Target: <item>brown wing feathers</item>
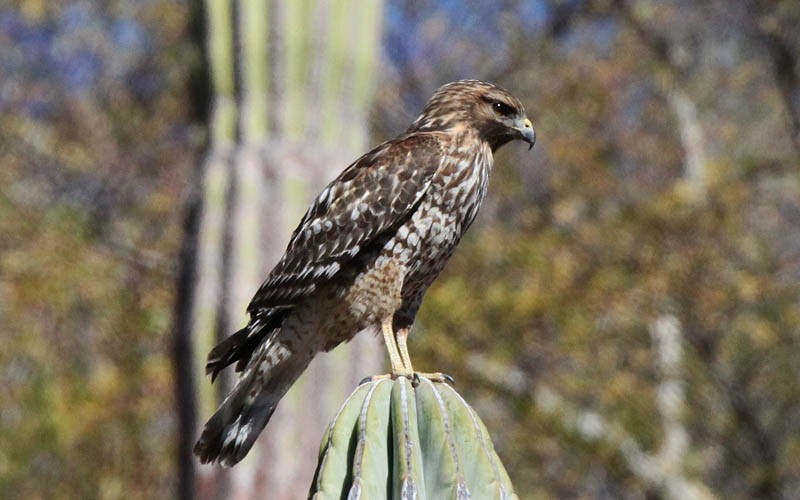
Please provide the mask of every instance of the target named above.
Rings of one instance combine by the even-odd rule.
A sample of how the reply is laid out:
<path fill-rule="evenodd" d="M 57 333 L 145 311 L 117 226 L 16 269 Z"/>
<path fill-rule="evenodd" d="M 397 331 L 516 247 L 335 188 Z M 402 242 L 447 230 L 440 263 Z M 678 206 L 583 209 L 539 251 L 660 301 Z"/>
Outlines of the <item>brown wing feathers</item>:
<path fill-rule="evenodd" d="M 313 291 L 318 284 L 327 281 L 339 271 L 342 265 L 355 257 L 364 247 L 405 218 L 424 194 L 442 156 L 440 141 L 435 134 L 416 134 L 383 144 L 358 160 L 349 167 L 319 195 L 293 234 L 285 254 L 255 295 L 248 308 L 251 313 L 260 309 L 291 304 Z"/>
<path fill-rule="evenodd" d="M 223 368 L 237 362 L 236 371 L 244 369 L 255 351 L 265 338 L 281 326 L 283 319 L 295 303 L 312 292 L 320 284 L 329 280 L 365 247 L 381 238 L 382 233 L 389 231 L 408 217 L 424 194 L 441 158 L 441 145 L 435 134 L 415 134 L 385 143 L 352 164 L 319 195 L 294 232 L 285 254 L 261 286 L 248 307 L 251 317 L 249 325 L 220 342 L 209 354 L 205 371 L 214 379 Z"/>
<path fill-rule="evenodd" d="M 278 329 L 290 308 L 274 308 L 267 311 L 261 311 L 243 328 L 226 338 L 214 347 L 208 355 L 205 369 L 206 374 L 211 376 L 213 382 L 220 371 L 232 363 L 237 362 L 236 371 L 243 371 L 253 353 L 267 336 Z"/>

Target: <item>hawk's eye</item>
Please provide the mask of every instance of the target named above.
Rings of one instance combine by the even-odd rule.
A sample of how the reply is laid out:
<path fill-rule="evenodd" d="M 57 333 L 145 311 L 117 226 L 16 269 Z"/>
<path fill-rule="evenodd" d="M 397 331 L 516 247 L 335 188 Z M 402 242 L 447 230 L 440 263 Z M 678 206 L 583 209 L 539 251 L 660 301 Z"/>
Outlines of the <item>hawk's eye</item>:
<path fill-rule="evenodd" d="M 514 108 L 503 102 L 499 101 L 494 101 L 492 104 L 493 109 L 499 114 L 503 116 L 510 116 L 516 113 L 515 112 Z"/>

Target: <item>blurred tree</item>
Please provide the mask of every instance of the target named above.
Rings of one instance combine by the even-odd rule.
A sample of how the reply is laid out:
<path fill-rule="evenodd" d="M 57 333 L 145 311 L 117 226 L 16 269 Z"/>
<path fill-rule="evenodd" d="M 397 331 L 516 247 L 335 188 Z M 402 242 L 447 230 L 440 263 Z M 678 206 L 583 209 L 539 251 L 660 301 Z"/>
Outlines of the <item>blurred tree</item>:
<path fill-rule="evenodd" d="M 244 0 L 233 2 L 210 0 L 205 2 L 208 59 L 212 91 L 209 148 L 203 168 L 203 207 L 197 240 L 193 300 L 189 302 L 192 332 L 197 340 L 195 366 L 200 370 L 211 347 L 247 321 L 245 313 L 249 300 L 283 250 L 293 226 L 300 219 L 312 195 L 367 147 L 367 111 L 375 83 L 372 76 L 379 47 L 382 3 L 339 0 L 333 2 Z M 329 419 L 360 379 L 379 370 L 383 352 L 373 338 L 362 338 L 314 362 L 282 402 L 261 439 L 243 462 L 230 471 L 208 467 L 199 468 L 199 491 L 201 498 L 295 498 L 298 491 L 306 491 L 313 475 L 319 440 Z M 214 397 L 206 380 L 200 382 L 201 421 L 209 417 L 230 386 L 229 377 L 224 377 Z"/>
<path fill-rule="evenodd" d="M 186 39 L 186 12 L 169 2 L 155 0 L 144 2 L 0 2 L 0 165 L 0 326 L 3 348 L 0 355 L 0 498 L 163 498 L 171 495 L 173 484 L 173 408 L 167 335 L 172 291 L 173 255 L 177 247 L 180 222 L 174 208 L 183 198 L 194 149 L 186 82 L 194 51 Z"/>
<path fill-rule="evenodd" d="M 243 322 L 244 305 L 315 190 L 364 148 L 363 138 L 339 148 L 336 134 L 366 135 L 365 118 L 378 46 L 377 17 L 384 17 L 385 78 L 379 87 L 372 126 L 379 139 L 404 129 L 432 90 L 447 80 L 472 76 L 497 81 L 522 96 L 540 138 L 532 154 L 512 147 L 501 152 L 482 214 L 428 297 L 410 343 L 420 366 L 450 372 L 486 424 L 522 498 L 666 498 L 683 486 L 721 498 L 800 498 L 800 156 L 798 152 L 800 3 L 795 0 L 524 0 L 481 2 L 387 0 L 382 6 L 328 2 L 166 2 L 162 0 L 57 2 L 0 0 L 0 330 L 0 498 L 167 498 L 182 484 L 184 497 L 193 493 L 188 448 L 216 401 L 208 382 L 193 380 L 211 343 Z M 291 435 L 274 420 L 260 444 L 264 463 L 276 449 L 313 456 L 326 416 Z M 194 38 L 207 48 L 206 70 L 214 67 L 214 131 L 206 162 L 195 161 L 201 134 L 189 124 L 207 107 Z M 298 395 L 282 403 L 283 421 L 311 422 L 319 407 L 340 402 L 351 382 L 321 401 Z M 667 369 L 655 326 L 663 319 L 679 327 L 679 362 Z M 228 489 L 262 480 L 251 465 L 236 472 Z M 169 366 L 169 322 L 194 328 L 175 332 L 175 349 L 175 372 Z M 176 386 L 184 441 L 174 445 Z M 670 392 L 684 402 L 671 411 L 661 398 Z M 202 409 L 193 415 L 193 390 L 203 390 Z M 179 268 L 181 222 L 188 231 Z M 372 370 L 359 361 L 351 380 Z M 314 386 L 323 375 L 309 374 L 301 385 Z M 176 474 L 175 451 L 182 453 L 183 475 Z M 206 335 L 190 349 L 192 330 Z M 199 470 L 211 492 L 214 476 Z M 223 293 L 235 278 L 237 295 Z M 270 239 L 265 224 L 283 233 Z"/>
<path fill-rule="evenodd" d="M 523 498 L 679 497 L 685 491 L 722 498 L 792 498 L 800 494 L 797 478 L 800 397 L 798 343 L 800 275 L 800 182 L 792 115 L 798 89 L 785 90 L 798 69 L 779 55 L 800 53 L 800 38 L 788 27 L 799 20 L 795 2 L 536 1 L 503 3 L 493 17 L 446 2 L 390 2 L 386 9 L 401 19 L 387 24 L 389 56 L 397 68 L 378 101 L 381 116 L 400 116 L 419 88 L 432 87 L 455 75 L 494 79 L 522 95 L 540 137 L 536 161 L 512 149 L 501 154 L 482 214 L 440 281 L 431 290 L 410 348 L 426 350 L 439 369 L 452 372 L 488 426 Z M 665 373 L 647 332 L 664 316 L 680 324 L 686 406 L 672 414 L 660 401 Z M 684 428 L 688 439 L 668 461 L 658 460 L 677 435 L 670 428 Z M 784 46 L 776 52 L 764 38 L 764 28 Z M 753 8 L 767 17 L 752 18 Z"/>

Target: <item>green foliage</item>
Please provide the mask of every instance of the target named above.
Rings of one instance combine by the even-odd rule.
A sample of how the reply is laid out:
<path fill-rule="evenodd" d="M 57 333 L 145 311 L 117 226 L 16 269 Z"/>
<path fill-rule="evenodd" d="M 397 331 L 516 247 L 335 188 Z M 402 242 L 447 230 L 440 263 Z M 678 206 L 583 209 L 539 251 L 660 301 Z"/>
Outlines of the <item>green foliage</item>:
<path fill-rule="evenodd" d="M 658 4 L 649 15 L 644 2 L 597 2 L 559 28 L 567 42 L 538 33 L 515 41 L 519 56 L 501 83 L 521 96 L 540 138 L 532 152 L 510 146 L 498 153 L 486 204 L 443 274 L 427 295 L 409 345 L 417 367 L 451 372 L 484 419 L 519 491 L 537 498 L 613 497 L 640 498 L 654 495 L 653 488 L 634 473 L 614 445 L 604 439 L 588 440 L 565 423 L 564 415 L 545 412 L 536 396 L 541 387 L 551 388 L 574 408 L 590 411 L 623 428 L 645 451 L 656 452 L 664 443 L 663 419 L 658 406 L 657 383 L 660 377 L 649 333 L 653 320 L 662 314 L 673 314 L 682 322 L 686 399 L 681 418 L 692 444 L 682 463 L 686 473 L 710 487 L 720 498 L 791 497 L 799 493 L 800 436 L 796 415 L 800 408 L 800 307 L 798 151 L 791 146 L 785 104 L 781 102 L 766 54 L 757 50 L 758 42 L 740 33 L 735 43 L 714 38 L 712 27 L 731 22 L 724 13 Z M 668 98 L 676 88 L 685 88 L 696 104 L 707 157 L 705 195 L 698 197 L 686 173 L 684 131 Z M 689 50 L 691 65 L 681 71 L 667 69 L 615 9 L 617 4 L 632 4 L 645 19 L 645 33 L 663 37 L 673 50 Z M 770 10 L 769 29 L 797 52 L 798 39 L 777 27 L 796 21 L 800 11 L 783 1 L 781 10 Z M 608 46 L 599 49 L 591 35 L 596 23 L 612 23 L 616 34 Z M 723 47 L 731 57 L 724 68 L 708 54 Z"/>
<path fill-rule="evenodd" d="M 181 204 L 191 162 L 185 91 L 188 67 L 175 62 L 191 60 L 191 49 L 184 41 L 186 12 L 164 2 L 150 2 L 131 11 L 123 2 L 109 2 L 107 12 L 88 2 L 73 6 L 50 2 L 25 2 L 18 10 L 4 5 L 2 16 L 34 38 L 52 35 L 50 48 L 64 64 L 73 64 L 91 42 L 91 55 L 114 54 L 114 62 L 127 64 L 120 69 L 106 59 L 81 92 L 69 87 L 53 69 L 29 54 L 37 44 L 9 48 L 2 57 L 5 68 L 18 63 L 17 55 L 26 59 L 17 70 L 7 69 L 3 81 L 17 92 L 0 107 L 0 323 L 3 347 L 0 358 L 0 498 L 169 498 L 173 471 L 172 419 L 173 393 L 169 348 L 173 261 L 180 240 Z M 159 48 L 137 57 L 133 46 L 120 53 L 110 32 L 128 27 L 133 22 Z M 92 16 L 95 22 L 64 29 L 64 15 Z M 114 70 L 125 70 L 126 78 L 115 77 Z"/>
<path fill-rule="evenodd" d="M 395 381 L 383 379 L 362 384 L 346 401 L 323 437 L 317 471 L 309 496 L 315 499 L 354 498 L 513 499 L 517 498 L 503 465 L 495 452 L 488 432 L 476 413 L 451 386 L 422 377 L 416 387 L 402 376 Z"/>

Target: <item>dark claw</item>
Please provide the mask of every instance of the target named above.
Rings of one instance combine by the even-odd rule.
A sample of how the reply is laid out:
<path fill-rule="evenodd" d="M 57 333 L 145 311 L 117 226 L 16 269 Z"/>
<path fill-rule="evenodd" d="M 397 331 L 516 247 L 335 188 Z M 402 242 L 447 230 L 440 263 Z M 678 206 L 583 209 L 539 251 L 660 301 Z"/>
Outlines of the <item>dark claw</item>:
<path fill-rule="evenodd" d="M 420 378 L 425 378 L 433 382 L 441 383 L 445 383 L 451 386 L 451 387 L 455 387 L 455 381 L 453 377 L 447 374 L 439 373 L 418 373 L 414 372 L 414 388 L 418 385 Z"/>
<path fill-rule="evenodd" d="M 366 383 L 372 383 L 377 382 L 382 380 L 393 379 L 392 375 L 387 374 L 385 375 L 375 375 L 366 377 L 360 381 L 358 385 L 362 385 Z"/>

